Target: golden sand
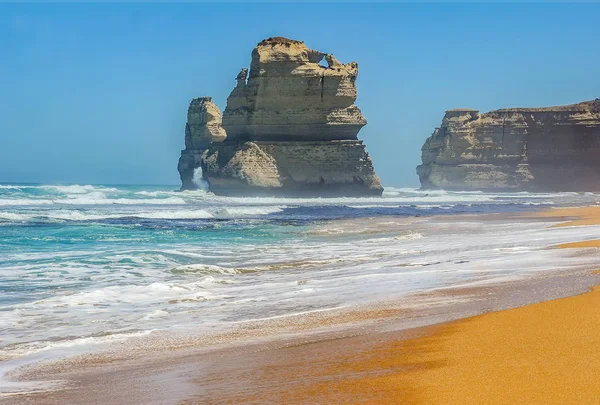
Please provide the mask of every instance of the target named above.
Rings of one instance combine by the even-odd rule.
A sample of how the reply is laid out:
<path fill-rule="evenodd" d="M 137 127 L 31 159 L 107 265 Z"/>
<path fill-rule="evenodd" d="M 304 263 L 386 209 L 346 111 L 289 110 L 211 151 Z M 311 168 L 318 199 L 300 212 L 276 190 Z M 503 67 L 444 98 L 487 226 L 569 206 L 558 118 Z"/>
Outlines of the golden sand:
<path fill-rule="evenodd" d="M 438 404 L 600 404 L 600 291 L 596 290 L 587 294 L 474 317 L 433 328 L 428 336 L 407 340 L 399 340 L 374 346 L 365 351 L 353 350 L 322 367 L 319 363 L 312 372 L 316 381 L 283 396 L 289 403 L 307 402 L 317 403 Z M 344 343 L 340 342 L 339 350 L 344 350 Z"/>
<path fill-rule="evenodd" d="M 558 245 L 559 248 L 596 248 L 600 247 L 600 240 L 585 240 L 587 241 L 583 241 L 567 243 Z"/>
<path fill-rule="evenodd" d="M 589 207 L 569 208 L 560 208 L 543 211 L 536 216 L 540 217 L 561 219 L 565 221 L 556 226 L 579 226 L 600 225 L 600 206 L 587 206 Z"/>

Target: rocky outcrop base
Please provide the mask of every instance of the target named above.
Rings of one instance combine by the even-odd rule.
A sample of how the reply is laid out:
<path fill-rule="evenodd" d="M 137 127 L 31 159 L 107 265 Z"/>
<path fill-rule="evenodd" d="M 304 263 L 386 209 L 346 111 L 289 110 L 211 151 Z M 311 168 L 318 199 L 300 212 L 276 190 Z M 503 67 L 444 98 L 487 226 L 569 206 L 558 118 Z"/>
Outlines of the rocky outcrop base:
<path fill-rule="evenodd" d="M 296 142 L 227 141 L 208 149 L 203 156 L 203 173 L 208 180 L 211 191 L 218 195 L 257 196 L 261 195 L 282 196 L 352 196 L 381 195 L 383 189 L 374 171 L 371 160 L 362 142 L 357 140 L 344 140 L 342 141 Z"/>
<path fill-rule="evenodd" d="M 181 186 L 181 190 L 196 190 L 200 187 L 194 181 L 194 170 L 201 166 L 202 162 L 202 155 L 205 150 L 192 149 L 190 150 L 182 150 L 178 165 L 178 169 L 182 185 Z"/>

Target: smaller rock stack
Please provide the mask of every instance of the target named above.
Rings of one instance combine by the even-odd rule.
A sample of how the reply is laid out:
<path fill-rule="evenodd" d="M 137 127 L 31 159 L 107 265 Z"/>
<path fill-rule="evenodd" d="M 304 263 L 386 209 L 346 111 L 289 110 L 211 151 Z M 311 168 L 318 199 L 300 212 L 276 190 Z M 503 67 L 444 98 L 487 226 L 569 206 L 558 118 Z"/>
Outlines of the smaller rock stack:
<path fill-rule="evenodd" d="M 188 109 L 187 116 L 187 122 L 185 128 L 185 148 L 182 152 L 179 160 L 178 167 L 182 184 L 181 190 L 190 190 L 197 189 L 198 185 L 193 182 L 194 170 L 201 166 L 202 153 L 214 142 L 223 142 L 227 135 L 221 125 L 222 120 L 220 112 L 218 108 L 212 101 L 212 97 L 201 97 L 192 100 Z"/>

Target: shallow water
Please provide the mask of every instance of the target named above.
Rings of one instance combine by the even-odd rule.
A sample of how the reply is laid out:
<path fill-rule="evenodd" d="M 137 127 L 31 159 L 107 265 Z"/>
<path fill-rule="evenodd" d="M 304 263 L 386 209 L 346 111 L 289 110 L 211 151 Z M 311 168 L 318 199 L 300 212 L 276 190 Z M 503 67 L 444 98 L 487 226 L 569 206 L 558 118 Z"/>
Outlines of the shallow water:
<path fill-rule="evenodd" d="M 598 203 L 599 194 L 488 194 L 476 192 L 450 192 L 387 188 L 382 198 L 338 198 L 306 199 L 217 197 L 205 192 L 175 192 L 173 187 L 149 186 L 32 185 L 0 184 L 0 360 L 41 358 L 55 355 L 64 349 L 145 334 L 156 330 L 205 332 L 222 330 L 242 322 L 401 298 L 410 294 L 446 286 L 497 282 L 555 269 L 589 265 L 594 258 L 546 248 L 553 244 L 600 237 L 599 227 L 573 228 L 548 228 L 548 222 L 480 221 L 468 216 L 458 220 L 449 216 L 460 213 L 507 213 L 564 205 L 586 205 Z M 428 220 L 433 216 L 446 216 L 447 220 Z"/>

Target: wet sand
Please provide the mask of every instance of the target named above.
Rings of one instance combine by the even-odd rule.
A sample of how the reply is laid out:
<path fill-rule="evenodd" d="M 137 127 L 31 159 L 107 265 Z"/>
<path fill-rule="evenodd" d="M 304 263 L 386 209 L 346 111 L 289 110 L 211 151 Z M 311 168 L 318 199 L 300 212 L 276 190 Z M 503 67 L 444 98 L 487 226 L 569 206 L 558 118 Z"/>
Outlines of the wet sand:
<path fill-rule="evenodd" d="M 345 355 L 312 365 L 313 380 L 278 397 L 276 402 L 303 403 L 454 404 L 597 404 L 600 397 L 600 310 L 600 291 L 596 289 L 587 294 L 474 317 L 422 330 L 423 336 L 406 340 L 398 340 L 359 347 L 343 347 Z M 276 372 L 266 367 L 259 371 L 269 380 L 274 379 L 267 374 Z"/>
<path fill-rule="evenodd" d="M 90 404 L 103 403 L 151 404 L 324 403 L 369 404 L 568 403 L 593 404 L 600 398 L 600 310 L 600 291 L 587 292 L 600 278 L 589 269 L 574 269 L 486 287 L 439 290 L 430 294 L 433 303 L 438 298 L 447 303 L 449 297 L 457 298 L 446 305 L 411 311 L 397 311 L 394 306 L 366 309 L 341 318 L 351 320 L 345 324 L 336 315 L 300 322 L 306 330 L 314 330 L 318 325 L 325 327 L 303 336 L 297 334 L 268 341 L 206 352 L 195 349 L 157 351 L 142 358 L 111 362 L 91 361 L 73 368 L 63 366 L 32 377 L 70 381 L 62 390 L 2 398 L 5 403 L 61 404 L 66 403 Z M 600 206 L 579 209 L 549 210 L 539 216 L 564 219 L 562 226 L 593 225 L 600 224 Z M 583 246 L 569 243 L 563 247 L 596 247 L 585 240 Z"/>
<path fill-rule="evenodd" d="M 444 289 L 424 294 L 433 302 L 449 302 L 451 304 L 412 311 L 376 310 L 359 311 L 350 318 L 361 321 L 332 330 L 339 317 L 304 320 L 303 329 L 325 322 L 325 331 L 272 339 L 266 342 L 241 345 L 208 351 L 195 348 L 154 350 L 139 358 L 110 360 L 99 356 L 90 356 L 47 367 L 28 376 L 34 381 L 38 379 L 69 381 L 60 390 L 4 397 L 2 404 L 101 404 L 250 404 L 411 403 L 436 403 L 416 378 L 427 379 L 425 372 L 452 376 L 445 368 L 454 358 L 461 359 L 461 344 L 472 345 L 477 340 L 463 340 L 460 330 L 452 320 L 582 293 L 600 281 L 600 276 L 581 269 L 484 287 Z M 484 332 L 476 323 L 473 330 L 480 330 L 482 348 L 501 325 L 495 322 Z M 452 336 L 456 336 L 458 343 L 442 346 Z M 470 359 L 465 357 L 461 367 L 470 368 Z M 482 358 L 480 365 L 497 365 Z M 520 335 L 516 326 L 509 330 L 516 336 Z M 497 342 L 507 338 L 506 334 L 496 336 Z M 487 348 L 493 352 L 501 345 L 494 345 Z M 465 390 L 469 390 L 470 380 L 465 380 Z M 470 319 L 485 319 L 487 315 Z"/>

